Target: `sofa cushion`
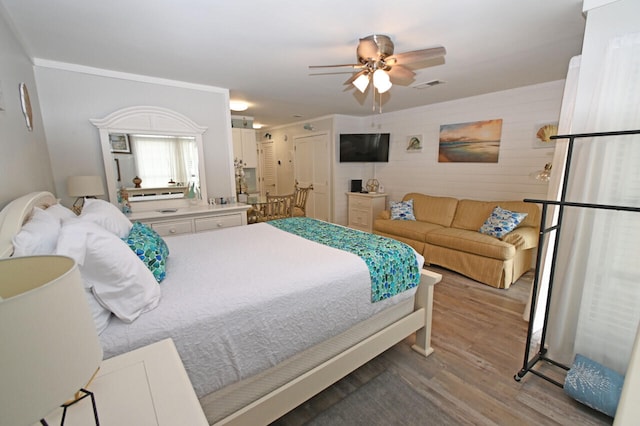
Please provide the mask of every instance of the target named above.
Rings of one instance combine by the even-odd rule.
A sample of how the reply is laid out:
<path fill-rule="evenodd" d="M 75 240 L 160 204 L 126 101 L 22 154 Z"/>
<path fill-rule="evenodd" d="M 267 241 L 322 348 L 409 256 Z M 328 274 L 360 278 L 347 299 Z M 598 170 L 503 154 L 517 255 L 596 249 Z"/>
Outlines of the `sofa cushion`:
<path fill-rule="evenodd" d="M 527 213 L 523 213 L 515 212 L 501 208 L 500 206 L 496 206 L 480 228 L 479 231 L 480 233 L 496 237 L 497 238 L 501 238 L 515 229 L 523 220 L 527 215 Z"/>
<path fill-rule="evenodd" d="M 374 230 L 386 234 L 397 236 L 422 242 L 425 242 L 426 234 L 434 230 L 443 228 L 442 226 L 435 224 L 426 222 L 402 220 L 376 219 L 374 222 Z"/>
<path fill-rule="evenodd" d="M 426 243 L 449 248 L 454 250 L 502 260 L 512 259 L 516 253 L 516 249 L 513 245 L 500 240 L 494 237 L 482 234 L 478 232 L 456 228 L 442 228 L 429 232 L 426 236 Z"/>
<path fill-rule="evenodd" d="M 408 220 L 415 221 L 416 219 L 414 215 L 413 208 L 413 199 L 399 202 L 391 202 L 390 204 L 391 220 Z"/>
<path fill-rule="evenodd" d="M 450 227 L 475 231 L 479 230 L 496 206 L 500 206 L 501 208 L 516 212 L 527 213 L 527 217 L 520 223 L 519 227 L 526 226 L 538 227 L 539 223 L 539 208 L 536 204 L 519 201 L 486 201 L 466 200 L 459 200 L 453 221 Z"/>
<path fill-rule="evenodd" d="M 446 227 L 450 226 L 454 217 L 458 200 L 450 197 L 443 197 L 431 196 L 418 193 L 410 193 L 403 196 L 403 201 L 413 199 L 413 207 L 414 215 L 417 221 L 427 222 L 440 225 Z"/>

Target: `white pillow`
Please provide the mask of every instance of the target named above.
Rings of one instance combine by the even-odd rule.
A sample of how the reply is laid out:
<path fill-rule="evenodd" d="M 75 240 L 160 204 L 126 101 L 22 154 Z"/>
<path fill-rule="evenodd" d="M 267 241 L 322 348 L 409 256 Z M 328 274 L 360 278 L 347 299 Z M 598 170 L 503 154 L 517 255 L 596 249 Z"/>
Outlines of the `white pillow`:
<path fill-rule="evenodd" d="M 96 328 L 98 335 L 102 333 L 107 327 L 109 323 L 111 316 L 111 312 L 100 304 L 94 295 L 91 289 L 85 289 L 85 293 Z"/>
<path fill-rule="evenodd" d="M 120 238 L 124 238 L 128 235 L 132 225 L 131 221 L 114 205 L 104 200 L 98 199 L 91 199 L 89 198 L 85 200 L 80 217 L 80 219 L 93 222 L 114 234 Z"/>
<path fill-rule="evenodd" d="M 54 254 L 61 227 L 60 220 L 51 215 L 47 214 L 44 210 L 34 207 L 33 213 L 31 218 L 12 239 L 14 250 L 13 256 L 49 255 Z"/>
<path fill-rule="evenodd" d="M 77 218 L 77 215 L 73 211 L 66 207 L 60 204 L 54 204 L 49 207 L 46 210 L 47 213 L 57 218 L 61 221 L 72 218 Z"/>
<path fill-rule="evenodd" d="M 86 288 L 91 290 L 99 303 L 124 322 L 130 323 L 143 313 L 153 309 L 158 305 L 161 295 L 160 287 L 151 272 L 123 240 L 94 223 L 81 220 L 68 220 L 63 223 L 58 242 L 57 254 L 69 256 L 76 260 Z"/>

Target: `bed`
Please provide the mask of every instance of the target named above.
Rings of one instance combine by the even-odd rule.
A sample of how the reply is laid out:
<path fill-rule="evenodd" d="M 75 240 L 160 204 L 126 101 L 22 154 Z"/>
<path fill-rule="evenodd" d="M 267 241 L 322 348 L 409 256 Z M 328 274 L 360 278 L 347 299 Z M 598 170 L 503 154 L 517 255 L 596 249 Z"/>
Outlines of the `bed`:
<path fill-rule="evenodd" d="M 424 259 L 413 251 L 419 270 L 419 285 L 373 302 L 371 271 L 359 256 L 302 237 L 268 223 L 181 236 L 164 237 L 170 255 L 166 260 L 166 273 L 148 296 L 152 302 L 144 309 L 128 311 L 117 317 L 111 313 L 100 335 L 106 358 L 167 338 L 173 339 L 208 419 L 211 424 L 268 424 L 411 334 L 416 333 L 414 350 L 424 356 L 431 354 L 430 337 L 433 286 L 442 279 L 440 275 L 421 268 Z M 17 248 L 12 244 L 42 210 L 62 210 L 51 193 L 35 192 L 14 200 L 0 212 L 0 257 L 10 256 Z M 61 220 L 63 230 L 80 219 Z M 66 245 L 60 231 L 57 250 Z M 322 223 L 323 227 L 343 228 L 336 225 Z"/>

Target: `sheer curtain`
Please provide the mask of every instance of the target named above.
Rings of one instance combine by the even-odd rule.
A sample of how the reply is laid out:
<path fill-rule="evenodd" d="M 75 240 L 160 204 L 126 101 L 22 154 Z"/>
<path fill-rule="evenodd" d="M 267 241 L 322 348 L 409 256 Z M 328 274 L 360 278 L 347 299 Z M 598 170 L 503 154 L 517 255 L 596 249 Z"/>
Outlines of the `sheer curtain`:
<path fill-rule="evenodd" d="M 186 184 L 190 182 L 198 182 L 198 163 L 197 146 L 193 137 L 173 137 L 137 135 L 131 135 L 130 139 L 132 144 L 137 168 L 136 172 L 141 179 L 143 187 L 166 187 L 169 181 L 172 180 L 177 183 Z"/>
<path fill-rule="evenodd" d="M 640 318 L 640 269 L 637 264 L 640 257 L 640 213 L 586 209 L 566 208 L 558 254 L 547 341 L 551 358 L 570 365 L 575 353 L 580 353 L 621 373 L 625 373 Z M 584 139 L 575 141 L 567 198 L 570 201 L 640 207 L 640 135 Z M 629 34 L 612 40 L 607 48 L 598 85 L 595 89 L 586 132 L 597 132 L 640 129 L 640 34 Z"/>

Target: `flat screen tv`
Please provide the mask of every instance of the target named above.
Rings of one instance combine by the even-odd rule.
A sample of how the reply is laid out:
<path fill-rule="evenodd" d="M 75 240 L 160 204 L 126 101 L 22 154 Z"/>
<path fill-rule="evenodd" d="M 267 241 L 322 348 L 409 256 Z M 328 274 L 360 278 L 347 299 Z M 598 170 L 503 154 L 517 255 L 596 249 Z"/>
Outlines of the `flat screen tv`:
<path fill-rule="evenodd" d="M 390 133 L 362 133 L 360 134 L 340 134 L 339 159 L 340 162 L 388 162 L 389 154 L 389 149 Z"/>

